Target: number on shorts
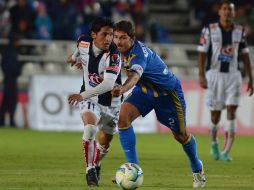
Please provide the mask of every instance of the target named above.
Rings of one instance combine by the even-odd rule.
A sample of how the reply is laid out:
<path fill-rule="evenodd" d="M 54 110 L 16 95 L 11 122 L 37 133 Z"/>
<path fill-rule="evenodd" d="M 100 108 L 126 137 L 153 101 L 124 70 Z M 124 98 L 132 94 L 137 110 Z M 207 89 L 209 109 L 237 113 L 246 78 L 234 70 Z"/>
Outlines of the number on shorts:
<path fill-rule="evenodd" d="M 93 112 L 95 108 L 95 104 L 91 102 L 87 102 L 89 111 L 91 107 L 92 105 L 92 108 Z"/>

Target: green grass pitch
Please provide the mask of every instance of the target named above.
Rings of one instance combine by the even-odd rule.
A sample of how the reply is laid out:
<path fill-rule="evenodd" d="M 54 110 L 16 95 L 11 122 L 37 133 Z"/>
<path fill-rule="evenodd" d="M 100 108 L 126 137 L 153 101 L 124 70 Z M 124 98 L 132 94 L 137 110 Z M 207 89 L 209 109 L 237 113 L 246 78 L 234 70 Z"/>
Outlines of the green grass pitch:
<path fill-rule="evenodd" d="M 99 188 L 87 188 L 84 175 L 84 162 L 81 144 L 81 133 L 73 132 L 41 132 L 19 129 L 0 129 L 0 190 L 84 190 L 89 189 L 116 190 L 121 189 L 111 182 L 117 168 L 126 161 L 125 160 L 119 142 L 117 134 L 113 141 L 110 152 L 103 161 L 102 170 L 102 177 Z M 182 148 L 173 138 L 171 134 L 137 134 L 137 146 L 140 163 L 145 175 L 143 184 L 140 190 L 183 190 L 192 189 L 192 177 L 187 158 L 184 154 Z M 200 159 L 203 161 L 207 180 L 206 189 L 223 190 L 249 190 L 254 189 L 254 141 L 253 137 L 238 137 L 232 151 L 232 156 L 234 160 L 230 163 L 212 160 L 209 153 L 210 149 L 208 136 L 204 136 L 197 135 L 196 137 Z"/>

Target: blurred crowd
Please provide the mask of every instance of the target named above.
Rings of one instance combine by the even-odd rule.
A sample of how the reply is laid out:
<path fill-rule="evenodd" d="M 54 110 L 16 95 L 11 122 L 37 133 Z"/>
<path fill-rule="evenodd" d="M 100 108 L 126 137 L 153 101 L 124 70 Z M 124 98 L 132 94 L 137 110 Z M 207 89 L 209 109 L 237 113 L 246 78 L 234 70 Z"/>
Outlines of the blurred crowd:
<path fill-rule="evenodd" d="M 81 34 L 87 34 L 89 31 L 89 24 L 95 17 L 100 16 L 111 17 L 116 22 L 125 19 L 132 21 L 136 27 L 136 31 L 137 39 L 144 42 L 150 42 L 167 43 L 171 42 L 167 29 L 171 26 L 163 26 L 156 20 L 151 18 L 149 14 L 149 0 L 0 0 L 0 38 L 7 38 L 10 33 L 18 34 L 22 38 L 28 39 L 57 40 L 75 40 Z M 217 20 L 218 16 L 219 0 L 182 0 L 186 4 L 188 9 L 191 13 L 189 27 L 197 30 L 194 31 L 200 31 L 201 27 L 206 24 Z M 240 1 L 238 0 L 233 0 L 236 6 L 236 21 L 241 24 L 245 25 L 249 43 L 254 45 L 254 0 L 248 0 Z M 171 4 L 176 0 L 172 0 Z"/>
<path fill-rule="evenodd" d="M 72 40 L 77 38 L 81 33 L 85 34 L 89 32 L 89 25 L 93 18 L 100 16 L 111 17 L 116 22 L 125 19 L 132 21 L 136 26 L 137 38 L 142 41 L 145 41 L 147 37 L 145 32 L 148 26 L 153 29 L 146 31 L 151 31 L 152 39 L 156 40 L 157 38 L 153 32 L 154 25 L 149 25 L 147 15 L 147 4 L 146 0 L 102 0 L 98 1 L 94 0 L 0 0 L 0 38 L 7 38 L 10 33 L 18 34 L 19 38 L 32 39 L 37 39 L 48 40 L 52 39 L 57 40 Z"/>

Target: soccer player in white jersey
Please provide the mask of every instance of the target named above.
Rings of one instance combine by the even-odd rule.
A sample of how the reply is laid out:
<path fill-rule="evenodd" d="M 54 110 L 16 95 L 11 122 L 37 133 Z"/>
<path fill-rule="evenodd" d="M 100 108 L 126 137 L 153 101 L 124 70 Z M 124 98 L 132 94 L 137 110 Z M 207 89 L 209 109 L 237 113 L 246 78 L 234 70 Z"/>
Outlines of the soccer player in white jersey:
<path fill-rule="evenodd" d="M 253 94 L 253 80 L 248 48 L 243 27 L 234 23 L 235 9 L 234 4 L 228 0 L 221 1 L 219 12 L 219 22 L 210 24 L 203 28 L 200 39 L 200 43 L 198 47 L 199 55 L 198 61 L 199 65 L 199 79 L 201 88 L 207 89 L 207 96 L 206 103 L 211 112 L 211 122 L 209 126 L 211 141 L 211 152 L 213 159 L 218 160 L 229 161 L 233 159 L 228 155 L 235 139 L 236 129 L 236 112 L 239 102 L 242 79 L 239 69 L 238 57 L 240 57 L 244 64 L 245 71 L 249 79 L 247 91 L 248 91 L 250 96 Z M 217 138 L 218 124 L 220 120 L 221 112 L 225 107 L 227 111 L 227 119 L 224 128 L 225 135 L 224 140 L 224 148 L 220 153 Z"/>
<path fill-rule="evenodd" d="M 78 63 L 77 59 L 79 56 L 83 71 L 83 84 L 80 93 L 70 95 L 68 100 L 71 105 L 79 104 L 79 106 L 81 113 L 81 117 L 84 124 L 84 129 L 82 141 L 83 148 L 86 165 L 86 178 L 88 186 L 98 186 L 98 182 L 100 177 L 100 161 L 108 152 L 110 144 L 113 138 L 113 135 L 116 131 L 116 123 L 118 119 L 118 115 L 121 102 L 121 97 L 112 97 L 110 90 L 111 91 L 116 84 L 121 85 L 121 79 L 120 73 L 121 65 L 121 61 L 119 53 L 116 46 L 112 43 L 113 37 L 113 22 L 106 18 L 99 17 L 93 21 L 91 28 L 91 37 L 81 36 L 78 40 L 77 47 L 72 55 L 68 56 L 67 63 L 74 65 Z M 98 144 L 96 141 L 96 135 L 99 130 L 98 139 Z"/>

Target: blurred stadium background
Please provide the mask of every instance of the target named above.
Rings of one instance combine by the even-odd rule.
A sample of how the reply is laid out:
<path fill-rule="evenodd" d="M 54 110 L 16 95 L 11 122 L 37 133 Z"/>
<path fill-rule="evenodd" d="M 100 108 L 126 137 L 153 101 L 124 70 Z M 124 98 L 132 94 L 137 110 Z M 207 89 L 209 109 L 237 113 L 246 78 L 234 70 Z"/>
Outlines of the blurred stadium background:
<path fill-rule="evenodd" d="M 31 128 L 35 130 L 25 130 L 7 129 L 9 125 L 8 120 L 0 131 L 0 189 L 37 189 L 49 190 L 66 189 L 84 189 L 84 175 L 83 160 L 81 152 L 81 133 L 82 127 L 78 109 L 69 107 L 67 100 L 68 93 L 79 91 L 82 80 L 82 72 L 69 67 L 66 63 L 66 56 L 71 53 L 76 44 L 75 40 L 82 33 L 87 33 L 89 29 L 89 22 L 96 16 L 109 16 L 115 21 L 126 19 L 132 20 L 136 27 L 137 39 L 146 43 L 160 55 L 174 73 L 181 79 L 183 86 L 187 103 L 187 125 L 196 136 L 200 156 L 204 163 L 208 181 L 207 188 L 212 189 L 249 190 L 254 188 L 253 177 L 253 137 L 239 136 L 232 151 L 234 161 L 230 164 L 213 161 L 209 154 L 209 136 L 200 134 L 207 134 L 207 125 L 210 118 L 209 113 L 205 106 L 204 99 L 205 92 L 200 89 L 198 82 L 197 54 L 196 47 L 198 43 L 200 30 L 203 25 L 217 18 L 218 2 L 214 0 L 81 0 L 0 0 L 0 56 L 8 43 L 8 37 L 10 33 L 17 33 L 21 38 L 21 46 L 19 50 L 19 59 L 23 66 L 21 75 L 18 79 L 18 104 L 15 117 L 18 128 Z M 145 173 L 144 185 L 139 189 L 191 189 L 191 182 L 192 178 L 185 158 L 179 144 L 167 135 L 161 133 L 169 131 L 156 121 L 155 117 L 152 112 L 144 119 L 138 119 L 135 123 L 135 130 L 143 134 L 138 134 L 138 149 L 142 167 Z M 245 25 L 251 50 L 252 68 L 254 61 L 254 0 L 239 1 L 235 0 L 236 8 L 236 21 Z M 240 106 L 238 112 L 238 134 L 249 135 L 254 135 L 254 100 L 246 95 L 246 86 L 243 86 Z M 102 182 L 101 189 L 106 190 L 119 189 L 110 183 L 116 168 L 121 165 L 124 159 L 118 138 L 115 137 L 111 151 L 103 166 Z M 3 74 L 0 73 L 0 102 L 2 99 Z M 54 131 L 79 131 L 75 132 L 52 132 Z M 156 150 L 157 159 L 154 159 L 155 152 L 152 150 Z"/>
<path fill-rule="evenodd" d="M 75 41 L 80 34 L 87 34 L 89 30 L 89 23 L 97 16 L 105 16 L 110 17 L 115 21 L 126 19 L 131 20 L 136 26 L 137 39 L 146 43 L 164 59 L 168 66 L 182 81 L 188 106 L 188 126 L 196 132 L 207 132 L 206 126 L 209 120 L 209 113 L 204 105 L 204 92 L 198 86 L 197 52 L 196 47 L 198 43 L 200 30 L 203 25 L 217 19 L 218 4 L 217 0 L 123 0 L 119 1 L 113 0 L 103 0 L 97 1 L 89 0 L 0 0 L 0 47 L 1 53 L 8 43 L 8 35 L 15 33 L 21 38 L 21 46 L 19 50 L 19 58 L 23 66 L 21 75 L 18 79 L 19 93 L 19 101 L 16 113 L 16 122 L 18 127 L 29 127 L 41 130 L 82 130 L 77 109 L 68 107 L 66 99 L 69 93 L 78 91 L 80 86 L 82 73 L 66 65 L 65 61 L 68 54 L 72 53 L 75 46 Z M 249 44 L 254 45 L 254 0 L 246 1 L 235 1 L 236 7 L 236 21 L 245 25 Z M 238 112 L 239 134 L 254 134 L 254 119 L 253 115 L 254 105 L 253 98 L 248 98 L 243 87 L 242 103 Z M 137 130 L 143 132 L 165 131 L 156 121 L 155 116 L 151 114 L 147 118 L 137 122 Z M 254 50 L 251 46 L 251 53 L 252 65 L 254 61 Z M 0 72 L 0 81 L 4 75 Z"/>
<path fill-rule="evenodd" d="M 66 99 L 69 93 L 78 91 L 81 81 L 81 72 L 67 66 L 65 62 L 67 56 L 73 51 L 77 37 L 83 33 L 88 33 L 90 21 L 97 16 L 104 16 L 111 17 L 115 22 L 124 19 L 131 20 L 136 26 L 137 39 L 146 43 L 164 59 L 168 66 L 181 80 L 183 84 L 188 108 L 188 125 L 196 132 L 207 132 L 206 126 L 209 120 L 209 114 L 204 105 L 204 93 L 198 86 L 197 52 L 196 47 L 198 43 L 200 31 L 203 25 L 217 19 L 218 2 L 213 0 L 120 0 L 103 0 L 97 1 L 89 0 L 0 0 L 0 47 L 1 53 L 8 43 L 8 35 L 16 33 L 21 39 L 21 47 L 19 51 L 19 60 L 22 64 L 22 75 L 18 78 L 19 96 L 19 101 L 16 112 L 16 120 L 17 126 L 51 130 L 82 130 L 77 109 L 68 107 Z M 236 1 L 236 20 L 246 27 L 249 45 L 254 45 L 253 33 L 254 27 L 254 5 L 252 0 Z M 253 115 L 254 105 L 253 98 L 248 98 L 243 87 L 242 105 L 238 112 L 239 134 L 254 134 L 254 119 Z M 137 122 L 137 130 L 144 132 L 151 132 L 164 131 L 156 121 L 152 113 L 146 120 L 150 127 L 145 127 L 144 120 Z M 252 65 L 254 61 L 254 50 L 251 46 L 251 53 Z M 2 81 L 4 75 L 0 72 L 0 80 Z"/>

